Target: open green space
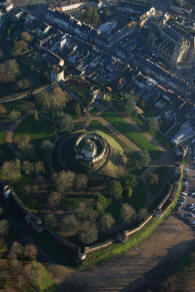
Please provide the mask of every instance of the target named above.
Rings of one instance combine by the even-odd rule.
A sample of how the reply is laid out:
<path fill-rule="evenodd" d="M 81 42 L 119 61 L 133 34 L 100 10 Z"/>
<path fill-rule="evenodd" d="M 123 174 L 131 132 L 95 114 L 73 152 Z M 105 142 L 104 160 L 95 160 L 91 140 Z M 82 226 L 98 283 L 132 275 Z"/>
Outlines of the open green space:
<path fill-rule="evenodd" d="M 46 84 L 46 81 L 41 79 L 35 72 L 31 72 L 28 68 L 23 65 L 19 64 L 19 69 L 21 73 L 15 80 L 14 82 L 8 84 L 2 83 L 0 83 L 0 87 L 1 97 L 9 96 L 10 95 L 21 92 L 21 94 L 27 90 L 32 90 L 42 85 Z M 29 85 L 28 88 L 20 88 L 22 89 L 17 88 L 16 83 L 23 79 L 27 80 Z"/>
<path fill-rule="evenodd" d="M 13 182 L 13 187 L 17 194 L 17 195 L 20 199 L 26 208 L 31 212 L 37 213 L 41 211 L 43 208 L 43 198 L 40 193 L 31 195 L 25 193 L 24 188 L 26 186 L 32 186 L 34 181 L 33 178 L 32 178 L 28 176 L 22 175 L 20 180 L 19 180 L 14 183 Z"/>
<path fill-rule="evenodd" d="M 40 290 L 41 291 L 56 291 L 50 289 L 54 289 L 53 282 L 50 275 L 49 274 L 45 268 L 44 265 L 39 262 L 33 262 L 33 267 L 38 270 L 38 279 L 37 283 Z"/>
<path fill-rule="evenodd" d="M 6 143 L 6 136 L 7 132 L 5 131 L 0 131 L 0 145 L 2 145 Z"/>
<path fill-rule="evenodd" d="M 128 154 L 132 153 L 132 150 L 122 141 L 115 135 L 104 126 L 97 120 L 92 120 L 89 125 L 89 128 L 92 130 L 98 130 L 102 131 L 106 133 L 110 136 L 115 140 L 117 141 L 117 142 L 126 152 Z"/>
<path fill-rule="evenodd" d="M 29 135 L 36 150 L 39 152 L 40 150 L 41 143 L 46 139 L 54 139 L 55 137 L 54 131 L 52 123 L 48 120 L 44 119 L 40 116 L 38 120 L 35 120 L 33 115 L 30 115 L 20 124 L 16 130 L 14 137 L 14 139 L 21 138 L 22 138 L 26 135 Z"/>
<path fill-rule="evenodd" d="M 115 127 L 128 138 L 135 144 L 143 150 L 147 150 L 149 152 L 152 159 L 157 159 L 159 156 L 161 152 L 157 147 L 149 141 L 141 134 L 131 125 L 123 118 L 118 114 L 117 113 L 110 110 L 108 110 L 103 113 L 103 117 L 106 119 Z"/>
<path fill-rule="evenodd" d="M 8 147 L 8 146 L 6 142 L 6 138 L 7 132 L 5 131 L 0 131 L 0 149 L 2 157 L 5 160 L 10 160 L 14 157 L 13 156 L 11 152 Z"/>
<path fill-rule="evenodd" d="M 141 128 L 142 131 L 148 131 L 153 138 L 162 146 L 168 148 L 169 150 L 172 146 L 166 137 L 164 136 L 159 132 L 154 131 L 150 130 L 150 132 L 146 126 L 146 122 L 143 116 L 139 114 L 135 115 L 130 112 L 127 112 L 127 114 L 131 119 L 135 121 L 137 125 Z M 122 108 L 122 103 L 118 96 L 117 98 L 116 96 L 111 98 L 113 102 L 117 107 Z"/>
<path fill-rule="evenodd" d="M 83 197 L 79 196 L 74 195 L 74 197 L 67 197 L 67 199 L 65 199 L 64 206 L 65 210 L 68 211 L 72 211 L 76 209 L 82 204 L 84 204 L 88 202 L 89 200 L 89 196 L 88 195 L 84 196 L 86 195 L 81 196 Z M 93 202 L 95 200 L 93 199 L 92 199 Z M 91 204 L 93 203 L 92 201 Z M 91 201 L 91 197 L 90 199 Z"/>
<path fill-rule="evenodd" d="M 31 100 L 30 102 L 30 98 L 27 100 L 22 100 L 14 101 L 6 103 L 3 105 L 7 110 L 9 112 L 13 110 L 20 111 L 21 113 L 22 114 L 30 110 L 31 109 L 33 104 Z"/>

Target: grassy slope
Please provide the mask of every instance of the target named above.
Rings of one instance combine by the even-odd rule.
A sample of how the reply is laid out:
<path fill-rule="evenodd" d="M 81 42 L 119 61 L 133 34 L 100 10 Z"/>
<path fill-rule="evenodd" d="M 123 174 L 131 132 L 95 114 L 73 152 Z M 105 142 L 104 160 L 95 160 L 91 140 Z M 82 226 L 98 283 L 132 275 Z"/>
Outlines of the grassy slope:
<path fill-rule="evenodd" d="M 128 154 L 132 153 L 132 150 L 122 141 L 115 135 L 104 126 L 97 120 L 92 120 L 90 123 L 89 127 L 93 130 L 94 128 L 94 130 L 98 130 L 102 131 L 106 133 L 110 136 L 115 140 L 118 142 L 118 143 L 126 152 Z"/>
<path fill-rule="evenodd" d="M 131 125 L 124 119 L 121 117 L 116 113 L 112 111 L 107 111 L 103 113 L 104 118 L 108 120 L 109 122 L 134 143 L 143 150 L 147 150 L 150 154 L 152 159 L 156 159 L 160 154 L 161 153 L 157 147 L 149 141 L 141 134 Z"/>

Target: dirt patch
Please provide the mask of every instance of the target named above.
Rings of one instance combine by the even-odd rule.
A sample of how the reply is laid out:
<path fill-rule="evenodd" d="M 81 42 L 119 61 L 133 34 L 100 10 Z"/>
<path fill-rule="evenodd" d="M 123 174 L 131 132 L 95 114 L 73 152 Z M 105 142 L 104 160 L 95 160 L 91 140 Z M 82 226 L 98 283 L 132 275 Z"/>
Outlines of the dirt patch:
<path fill-rule="evenodd" d="M 145 275 L 158 266 L 174 261 L 182 255 L 188 248 L 194 244 L 195 236 L 193 230 L 188 226 L 178 219 L 173 217 L 170 217 L 149 240 L 143 243 L 137 248 L 131 250 L 121 257 L 108 263 L 103 264 L 91 270 L 82 272 L 74 272 L 80 281 L 84 281 L 88 287 L 87 291 L 90 292 L 94 291 L 101 292 L 110 291 L 114 292 L 121 291 L 129 291 L 133 292 L 138 286 L 146 281 Z"/>

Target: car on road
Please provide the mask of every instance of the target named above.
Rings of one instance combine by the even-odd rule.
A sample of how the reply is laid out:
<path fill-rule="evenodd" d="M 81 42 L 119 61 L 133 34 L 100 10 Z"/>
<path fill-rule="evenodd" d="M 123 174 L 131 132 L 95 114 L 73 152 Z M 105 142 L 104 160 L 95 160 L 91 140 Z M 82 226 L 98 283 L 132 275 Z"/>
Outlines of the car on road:
<path fill-rule="evenodd" d="M 182 196 L 186 197 L 187 195 L 187 193 L 185 192 L 180 193 L 182 194 Z"/>
<path fill-rule="evenodd" d="M 193 213 L 189 213 L 189 216 L 193 218 L 195 217 L 195 215 Z"/>
<path fill-rule="evenodd" d="M 195 197 L 195 192 L 192 192 L 191 195 L 193 197 Z"/>

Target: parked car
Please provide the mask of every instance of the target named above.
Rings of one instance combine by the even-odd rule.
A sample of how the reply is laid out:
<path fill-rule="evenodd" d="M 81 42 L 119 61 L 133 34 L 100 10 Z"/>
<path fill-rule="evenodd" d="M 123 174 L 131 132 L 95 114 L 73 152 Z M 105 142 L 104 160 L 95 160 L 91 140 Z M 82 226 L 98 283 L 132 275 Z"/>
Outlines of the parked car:
<path fill-rule="evenodd" d="M 183 186 L 188 187 L 188 182 L 183 182 Z"/>
<path fill-rule="evenodd" d="M 195 215 L 193 213 L 189 213 L 189 216 L 193 218 L 195 217 Z"/>

